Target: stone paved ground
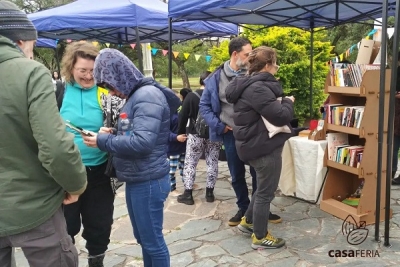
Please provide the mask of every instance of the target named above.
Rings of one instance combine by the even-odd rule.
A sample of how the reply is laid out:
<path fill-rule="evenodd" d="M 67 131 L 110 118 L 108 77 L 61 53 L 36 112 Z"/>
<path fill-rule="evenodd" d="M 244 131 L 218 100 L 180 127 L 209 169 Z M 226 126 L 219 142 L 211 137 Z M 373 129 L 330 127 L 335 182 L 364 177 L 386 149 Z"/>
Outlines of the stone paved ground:
<path fill-rule="evenodd" d="M 309 204 L 293 198 L 277 195 L 271 206 L 272 212 L 279 214 L 283 219 L 282 224 L 270 225 L 271 232 L 276 236 L 285 238 L 287 242 L 284 248 L 273 250 L 253 250 L 250 246 L 250 236 L 243 234 L 234 227 L 230 227 L 226 224 L 230 217 L 236 213 L 235 196 L 229 181 L 229 173 L 226 163 L 220 162 L 219 177 L 215 191 L 217 201 L 213 203 L 207 203 L 204 198 L 205 176 L 205 164 L 202 160 L 198 167 L 197 182 L 201 189 L 195 192 L 195 206 L 189 206 L 177 203 L 175 194 L 170 194 L 165 209 L 164 232 L 171 256 L 171 267 L 211 267 L 215 266 L 226 267 L 248 267 L 252 266 L 281 267 L 342 266 L 361 267 L 400 266 L 400 187 L 395 187 L 392 191 L 392 200 L 393 218 L 390 223 L 391 249 L 373 240 L 374 227 L 369 226 L 369 235 L 366 241 L 358 246 L 350 246 L 341 232 L 342 221 L 322 211 L 315 205 Z M 114 223 L 111 241 L 105 262 L 105 267 L 142 267 L 141 250 L 134 239 L 124 199 L 124 190 L 120 190 L 115 201 Z M 329 250 L 352 250 L 378 250 L 380 258 L 342 257 L 335 258 L 327 256 Z M 80 251 L 80 266 L 85 267 L 87 260 L 87 253 L 84 247 L 85 241 L 78 237 L 78 247 Z M 17 266 L 28 266 L 21 251 L 16 251 Z M 182 193 L 182 186 L 179 182 L 178 190 Z M 383 232 L 383 224 L 380 231 Z"/>

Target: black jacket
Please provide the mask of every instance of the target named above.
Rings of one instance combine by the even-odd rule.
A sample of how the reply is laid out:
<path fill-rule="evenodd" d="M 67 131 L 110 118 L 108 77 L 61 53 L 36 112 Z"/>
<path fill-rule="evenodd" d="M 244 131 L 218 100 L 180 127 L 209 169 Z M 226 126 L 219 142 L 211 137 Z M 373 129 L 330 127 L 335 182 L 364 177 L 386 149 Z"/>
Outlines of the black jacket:
<path fill-rule="evenodd" d="M 178 134 L 196 134 L 196 132 L 194 128 L 194 122 L 196 121 L 199 110 L 199 107 L 200 99 L 197 95 L 192 92 L 185 97 L 185 98 L 182 104 L 182 106 L 181 110 L 179 114 L 179 121 Z M 204 90 L 202 89 L 198 89 L 200 90 L 196 90 L 196 93 L 200 95 L 200 98 Z M 187 126 L 188 120 L 190 123 L 188 127 Z"/>
<path fill-rule="evenodd" d="M 290 99 L 283 98 L 281 102 L 276 98 L 283 96 L 283 91 L 280 84 L 273 75 L 264 72 L 249 76 L 238 77 L 231 81 L 227 88 L 227 101 L 234 104 L 234 125 L 233 130 L 236 141 L 236 147 L 240 159 L 246 162 L 260 158 L 269 154 L 276 149 L 283 146 L 286 140 L 294 134 L 280 133 L 270 138 L 267 130 L 261 116 L 265 118 L 272 124 L 276 126 L 281 126 L 288 125 L 289 127 L 294 114 L 293 103 Z"/>

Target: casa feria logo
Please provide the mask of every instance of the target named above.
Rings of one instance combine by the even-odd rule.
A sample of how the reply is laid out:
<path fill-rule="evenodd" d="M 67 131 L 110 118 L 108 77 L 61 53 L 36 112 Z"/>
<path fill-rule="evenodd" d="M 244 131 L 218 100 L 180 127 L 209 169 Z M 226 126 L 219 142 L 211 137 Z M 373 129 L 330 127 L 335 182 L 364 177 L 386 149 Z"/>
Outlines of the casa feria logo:
<path fill-rule="evenodd" d="M 347 239 L 348 244 L 356 246 L 361 244 L 367 239 L 369 231 L 366 227 L 366 221 L 361 221 L 358 225 L 353 216 L 348 215 L 343 222 L 342 227 L 342 233 Z M 331 250 L 327 252 L 330 257 L 380 257 L 378 250 L 358 249 L 355 250 L 349 249 L 345 250 Z"/>

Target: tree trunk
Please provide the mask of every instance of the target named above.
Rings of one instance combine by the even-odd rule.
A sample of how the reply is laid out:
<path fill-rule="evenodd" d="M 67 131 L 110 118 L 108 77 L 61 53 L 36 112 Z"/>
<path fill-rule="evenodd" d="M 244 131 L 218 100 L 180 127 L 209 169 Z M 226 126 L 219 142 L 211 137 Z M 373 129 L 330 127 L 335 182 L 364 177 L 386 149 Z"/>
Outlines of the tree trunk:
<path fill-rule="evenodd" d="M 174 60 L 178 67 L 179 72 L 181 76 L 183 84 L 183 88 L 190 88 L 190 85 L 187 73 L 185 69 L 184 62 L 185 61 L 179 59 L 179 58 Z"/>

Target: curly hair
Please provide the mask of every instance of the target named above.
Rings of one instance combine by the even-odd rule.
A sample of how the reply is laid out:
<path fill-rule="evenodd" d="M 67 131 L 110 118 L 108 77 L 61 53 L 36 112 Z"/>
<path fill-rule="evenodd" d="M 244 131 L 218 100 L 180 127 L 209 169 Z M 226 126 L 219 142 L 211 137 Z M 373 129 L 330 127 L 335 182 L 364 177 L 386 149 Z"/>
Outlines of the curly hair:
<path fill-rule="evenodd" d="M 256 48 L 249 54 L 248 59 L 248 71 L 249 75 L 260 72 L 267 64 L 276 64 L 277 59 L 277 55 L 276 51 L 272 48 L 264 46 L 259 46 L 261 47 Z"/>
<path fill-rule="evenodd" d="M 61 73 L 67 83 L 71 83 L 74 82 L 73 75 L 73 69 L 76 62 L 79 57 L 85 59 L 95 60 L 99 52 L 99 51 L 93 44 L 86 42 L 76 42 L 67 46 L 63 57 L 61 63 L 62 68 Z"/>

